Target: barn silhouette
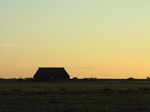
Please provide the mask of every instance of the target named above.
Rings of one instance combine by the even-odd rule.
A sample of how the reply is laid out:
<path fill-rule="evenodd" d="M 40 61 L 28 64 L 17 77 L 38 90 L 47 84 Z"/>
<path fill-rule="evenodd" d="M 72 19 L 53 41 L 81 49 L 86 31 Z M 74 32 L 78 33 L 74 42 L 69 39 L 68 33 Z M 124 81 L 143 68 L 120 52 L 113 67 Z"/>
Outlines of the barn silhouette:
<path fill-rule="evenodd" d="M 46 80 L 57 79 L 68 79 L 71 77 L 69 75 L 63 67 L 39 67 L 39 68 L 35 74 L 34 77 L 34 79 Z"/>

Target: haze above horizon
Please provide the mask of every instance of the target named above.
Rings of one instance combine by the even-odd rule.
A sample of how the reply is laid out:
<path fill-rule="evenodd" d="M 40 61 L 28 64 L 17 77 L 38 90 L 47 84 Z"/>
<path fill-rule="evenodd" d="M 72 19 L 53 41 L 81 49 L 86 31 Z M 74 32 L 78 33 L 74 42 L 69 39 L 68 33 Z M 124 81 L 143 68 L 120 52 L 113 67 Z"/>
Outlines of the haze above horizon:
<path fill-rule="evenodd" d="M 38 68 L 39 67 L 64 67 L 70 75 L 72 77 L 76 77 L 81 78 L 86 77 L 109 78 L 126 78 L 130 77 L 139 78 L 145 78 L 150 75 L 150 51 L 149 53 L 150 45 L 150 35 L 149 31 L 150 27 L 150 0 L 74 0 L 20 0 L 0 0 L 0 72 L 0 77 L 4 78 L 21 77 L 32 77 Z"/>

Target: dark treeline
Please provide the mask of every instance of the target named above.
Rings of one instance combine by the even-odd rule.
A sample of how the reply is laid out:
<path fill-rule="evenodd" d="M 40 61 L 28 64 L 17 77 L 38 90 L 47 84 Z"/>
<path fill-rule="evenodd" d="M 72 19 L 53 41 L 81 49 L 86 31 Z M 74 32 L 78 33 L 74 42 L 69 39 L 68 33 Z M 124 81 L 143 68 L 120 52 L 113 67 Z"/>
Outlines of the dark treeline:
<path fill-rule="evenodd" d="M 91 79 L 93 78 L 89 79 L 91 78 L 76 79 L 77 78 L 73 79 L 75 78 L 71 79 L 47 79 L 49 80 L 43 79 L 45 80 L 40 79 L 28 78 L 9 78 L 11 79 L 0 78 L 0 82 L 92 82 L 107 81 L 150 81 L 150 79 L 136 79 L 132 78 L 122 79 L 95 79 L 97 78 Z"/>

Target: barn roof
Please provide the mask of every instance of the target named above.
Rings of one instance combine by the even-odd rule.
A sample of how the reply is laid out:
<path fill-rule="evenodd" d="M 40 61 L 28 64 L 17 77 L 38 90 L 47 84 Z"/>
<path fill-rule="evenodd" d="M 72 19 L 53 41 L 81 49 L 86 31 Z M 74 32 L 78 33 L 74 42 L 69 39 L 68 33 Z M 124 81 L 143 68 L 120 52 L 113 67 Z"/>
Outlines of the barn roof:
<path fill-rule="evenodd" d="M 69 76 L 65 69 L 63 68 L 65 67 L 39 67 L 39 68 L 36 73 L 35 72 L 34 78 L 53 78 L 51 77 L 56 78 L 69 78 Z"/>

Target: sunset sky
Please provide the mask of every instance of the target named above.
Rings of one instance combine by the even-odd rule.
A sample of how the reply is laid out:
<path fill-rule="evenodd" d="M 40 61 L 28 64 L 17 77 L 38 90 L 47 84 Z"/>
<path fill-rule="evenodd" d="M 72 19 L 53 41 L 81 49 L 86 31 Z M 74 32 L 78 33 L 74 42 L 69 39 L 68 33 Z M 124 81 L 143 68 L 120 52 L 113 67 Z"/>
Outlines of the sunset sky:
<path fill-rule="evenodd" d="M 7 78 L 32 77 L 38 68 L 39 67 L 64 67 L 70 75 L 72 77 L 76 77 L 81 78 L 86 77 L 109 78 L 126 78 L 130 77 L 139 78 L 145 78 L 150 75 L 150 0 L 0 0 L 0 78 Z"/>

